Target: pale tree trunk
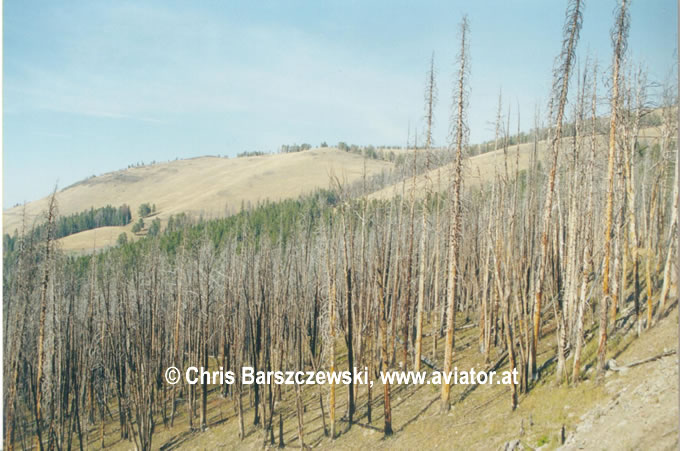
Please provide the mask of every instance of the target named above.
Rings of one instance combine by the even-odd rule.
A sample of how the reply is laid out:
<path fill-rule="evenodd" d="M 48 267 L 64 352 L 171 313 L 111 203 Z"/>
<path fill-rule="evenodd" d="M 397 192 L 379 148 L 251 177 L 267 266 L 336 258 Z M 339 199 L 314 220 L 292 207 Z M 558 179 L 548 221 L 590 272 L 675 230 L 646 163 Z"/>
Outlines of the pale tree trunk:
<path fill-rule="evenodd" d="M 489 267 L 491 252 L 491 246 L 487 243 L 482 274 L 483 279 L 482 290 L 482 311 L 480 321 L 480 333 L 481 349 L 484 354 L 484 358 L 485 364 L 489 362 L 491 342 L 491 322 L 492 320 L 489 305 Z M 489 243 L 491 242 L 491 220 L 492 206 L 489 210 L 489 218 L 487 226 L 486 237 Z M 495 186 L 494 184 L 491 200 L 492 205 L 495 197 Z"/>
<path fill-rule="evenodd" d="M 571 172 L 571 182 L 569 188 L 568 228 L 566 236 L 566 284 L 563 300 L 565 306 L 561 309 L 562 317 L 558 319 L 558 325 L 564 326 L 564 335 L 558 334 L 558 343 L 559 347 L 558 364 L 559 369 L 556 376 L 556 381 L 558 385 L 566 378 L 566 345 L 572 341 L 576 322 L 575 318 L 578 314 L 578 283 L 580 279 L 579 261 L 581 257 L 578 244 L 584 240 L 582 228 L 583 224 L 581 211 L 577 207 L 577 198 L 582 199 L 584 192 L 582 185 L 582 174 L 579 170 L 581 145 L 582 145 L 581 129 L 584 122 L 588 69 L 586 64 L 582 79 L 578 76 L 579 88 L 577 94 L 577 104 L 575 108 L 575 132 L 572 139 L 572 149 L 571 164 L 569 168 Z"/>
<path fill-rule="evenodd" d="M 412 188 L 410 194 L 410 212 L 409 223 L 408 246 L 408 256 L 406 266 L 405 302 L 403 306 L 402 335 L 403 335 L 402 354 L 402 370 L 406 372 L 408 364 L 408 353 L 410 321 L 411 299 L 412 292 L 411 287 L 413 268 L 414 241 L 415 227 L 415 209 L 417 170 L 417 138 L 414 143 L 413 158 Z"/>
<path fill-rule="evenodd" d="M 328 233 L 327 261 L 328 301 L 328 308 L 329 322 L 328 326 L 329 346 L 330 372 L 334 374 L 336 365 L 335 358 L 336 349 L 335 346 L 335 318 L 336 296 L 335 274 L 333 270 L 335 266 L 335 255 L 333 246 L 331 242 L 332 229 Z M 329 395 L 329 406 L 330 434 L 331 440 L 335 439 L 336 434 L 335 427 L 336 388 L 332 380 L 329 385 L 330 394 Z"/>
<path fill-rule="evenodd" d="M 647 323 L 646 328 L 650 328 L 653 306 L 653 288 L 652 269 L 653 253 L 654 231 L 655 230 L 654 223 L 656 219 L 657 211 L 659 185 L 658 183 L 654 183 L 651 194 L 649 215 L 647 219 L 647 235 L 645 267 L 647 302 Z"/>
<path fill-rule="evenodd" d="M 457 268 L 460 243 L 461 213 L 462 167 L 462 156 L 465 137 L 465 122 L 464 118 L 466 101 L 465 91 L 467 71 L 467 38 L 468 24 L 467 17 L 463 17 L 460 27 L 460 37 L 461 41 L 459 59 L 459 67 L 456 98 L 457 102 L 455 117 L 455 161 L 452 166 L 451 173 L 450 214 L 452 218 L 449 231 L 449 237 L 447 299 L 447 324 L 444 369 L 445 374 L 451 373 L 452 368 L 456 302 L 456 286 Z M 450 384 L 442 382 L 441 401 L 441 413 L 450 411 Z"/>
<path fill-rule="evenodd" d="M 605 369 L 607 338 L 607 305 L 611 295 L 610 290 L 610 274 L 611 240 L 613 219 L 614 197 L 614 174 L 617 150 L 616 139 L 619 99 L 619 73 L 627 36 L 627 0 L 622 0 L 616 15 L 616 35 L 614 45 L 614 50 L 612 82 L 612 90 L 609 139 L 609 148 L 607 182 L 607 192 L 604 237 L 604 258 L 603 281 L 603 291 L 600 306 L 600 333 L 598 349 L 598 373 L 603 376 Z"/>
<path fill-rule="evenodd" d="M 556 69 L 553 90 L 553 95 L 557 96 L 557 109 L 554 134 L 551 140 L 552 158 L 552 166 L 549 174 L 546 198 L 544 206 L 543 219 L 543 228 L 540 243 L 540 250 L 538 274 L 535 286 L 535 298 L 533 322 L 533 332 L 530 359 L 530 369 L 532 376 L 536 378 L 536 355 L 538 346 L 543 295 L 543 287 L 546 274 L 549 238 L 559 150 L 561 142 L 564 111 L 567 100 L 569 81 L 577 42 L 581 26 L 581 10 L 582 4 L 580 0 L 574 0 L 569 3 L 567 15 L 567 24 L 560 57 L 560 64 Z"/>
<path fill-rule="evenodd" d="M 630 259 L 632 260 L 633 284 L 633 298 L 636 317 L 637 329 L 638 336 L 641 329 L 639 297 L 639 247 L 640 245 L 637 228 L 635 172 L 636 170 L 635 163 L 635 153 L 642 109 L 644 106 L 644 86 L 645 82 L 644 77 L 639 76 L 637 80 L 635 114 L 632 125 L 632 135 L 627 142 L 627 149 L 625 149 L 624 161 L 624 165 L 626 181 L 626 193 L 628 204 L 628 238 Z M 627 273 L 624 268 L 624 282 Z"/>
<path fill-rule="evenodd" d="M 435 322 L 433 326 L 433 344 L 432 355 L 433 361 L 436 357 L 437 347 L 442 328 L 442 310 L 439 305 L 440 301 L 439 290 L 440 274 L 440 249 L 439 238 L 441 235 L 441 225 L 440 216 L 441 204 L 439 196 L 441 185 L 441 168 L 437 168 L 437 194 L 435 198 L 436 205 L 435 218 L 434 247 L 435 245 L 434 256 L 433 294 L 434 300 L 435 318 Z"/>
<path fill-rule="evenodd" d="M 177 300 L 175 312 L 174 340 L 173 351 L 173 360 L 175 367 L 182 371 L 182 366 L 180 360 L 179 336 L 181 320 L 182 298 L 182 264 L 184 257 L 184 240 L 182 243 L 182 249 L 179 256 L 179 264 L 177 270 L 176 282 L 177 292 L 176 296 Z M 173 385 L 172 394 L 172 400 L 170 426 L 173 427 L 176 410 L 176 393 L 177 385 Z"/>
<path fill-rule="evenodd" d="M 585 217 L 584 220 L 584 231 L 583 240 L 581 286 L 576 315 L 576 338 L 572 378 L 572 383 L 578 383 L 580 378 L 581 364 L 581 357 L 584 339 L 584 320 L 585 308 L 588 297 L 587 293 L 589 278 L 593 268 L 592 254 L 593 242 L 594 237 L 592 232 L 593 214 L 594 180 L 594 164 L 596 156 L 596 128 L 597 118 L 596 114 L 597 104 L 597 65 L 595 64 L 593 69 L 592 86 L 591 116 L 590 155 L 586 171 L 588 178 L 588 197 Z"/>
<path fill-rule="evenodd" d="M 669 233 L 663 277 L 663 283 L 659 301 L 659 305 L 657 314 L 657 318 L 661 318 L 665 311 L 666 307 L 666 303 L 670 289 L 672 276 L 671 273 L 673 262 L 672 258 L 675 248 L 677 240 L 678 206 L 678 176 L 680 165 L 676 158 L 675 167 L 675 171 L 673 197 L 673 204 L 671 216 L 671 222 L 669 228 Z"/>
<path fill-rule="evenodd" d="M 430 70 L 428 76 L 426 118 L 427 123 L 425 149 L 427 153 L 425 173 L 426 181 L 426 195 L 422 204 L 421 232 L 419 246 L 419 268 L 416 331 L 414 366 L 415 371 L 419 373 L 421 366 L 422 344 L 423 315 L 425 284 L 425 262 L 427 258 L 426 254 L 425 243 L 427 232 L 427 217 L 428 211 L 427 207 L 428 203 L 431 199 L 431 189 L 429 177 L 430 163 L 430 155 L 432 140 L 433 109 L 435 104 L 434 54 L 431 59 Z"/>
<path fill-rule="evenodd" d="M 617 151 L 616 162 L 615 161 L 616 169 L 616 184 L 614 200 L 616 213 L 613 233 L 614 242 L 613 243 L 613 259 L 611 297 L 610 317 L 611 316 L 612 329 L 616 329 L 616 317 L 618 310 L 619 299 L 622 286 L 620 282 L 621 278 L 622 248 L 623 248 L 622 239 L 623 220 L 625 213 L 624 194 L 625 196 L 625 183 L 622 164 L 621 163 L 622 152 Z"/>

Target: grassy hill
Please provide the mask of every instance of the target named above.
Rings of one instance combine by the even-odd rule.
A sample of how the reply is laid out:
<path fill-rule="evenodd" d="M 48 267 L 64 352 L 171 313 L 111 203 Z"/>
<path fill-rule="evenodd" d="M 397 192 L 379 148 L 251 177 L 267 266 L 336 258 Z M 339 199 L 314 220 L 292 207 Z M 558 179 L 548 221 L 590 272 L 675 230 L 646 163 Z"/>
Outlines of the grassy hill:
<path fill-rule="evenodd" d="M 603 383 L 594 380 L 598 329 L 595 310 L 585 312 L 586 344 L 582 357 L 584 380 L 574 387 L 555 386 L 555 322 L 546 318 L 537 358 L 541 377 L 528 392 L 521 394 L 518 409 L 511 411 L 509 387 L 502 385 L 476 386 L 453 385 L 451 413 L 439 415 L 439 388 L 433 385 L 393 387 L 392 396 L 394 436 L 386 439 L 382 433 L 382 388 L 377 380 L 370 399 L 366 387 L 359 387 L 355 422 L 351 429 L 342 417 L 347 406 L 347 388 L 340 386 L 337 393 L 338 437 L 334 442 L 325 436 L 319 399 L 327 403 L 327 386 L 303 387 L 303 404 L 305 444 L 323 448 L 431 449 L 470 448 L 498 449 L 513 441 L 527 448 L 556 447 L 564 435 L 570 448 L 616 447 L 624 436 L 627 448 L 674 447 L 677 412 L 677 357 L 663 354 L 677 345 L 677 309 L 636 340 L 633 309 L 622 307 L 615 332 L 611 334 L 607 357 L 615 359 L 620 367 L 655 356 L 660 358 L 620 371 L 609 371 Z M 390 164 L 331 149 L 319 149 L 301 153 L 230 159 L 207 157 L 125 170 L 90 179 L 63 190 L 59 195 L 63 215 L 98 205 L 128 203 L 134 209 L 143 202 L 156 203 L 158 212 L 151 216 L 163 219 L 180 212 L 207 216 L 223 216 L 239 209 L 241 202 L 283 199 L 329 184 L 333 175 L 350 182 L 362 176 L 365 164 L 368 174 L 391 168 Z M 165 425 L 158 414 L 153 439 L 153 449 L 211 449 L 229 447 L 261 449 L 266 440 L 260 427 L 253 425 L 252 391 L 246 387 L 242 395 L 246 422 L 244 441 L 237 441 L 238 429 L 234 398 L 223 398 L 213 385 L 207 400 L 207 431 L 201 432 L 188 427 L 186 398 L 181 399 L 174 425 Z M 454 362 L 458 369 L 481 368 L 509 369 L 508 358 L 496 347 L 487 363 L 478 349 L 480 331 L 474 317 L 458 318 Z M 132 442 L 121 440 L 116 407 L 112 401 L 102 424 L 89 423 L 85 435 L 89 446 L 128 450 Z M 504 169 L 503 150 L 470 157 L 467 162 L 468 185 L 487 182 Z M 126 227 L 104 227 L 68 236 L 60 240 L 63 250 L 85 250 L 111 243 Z M 290 448 L 299 446 L 294 390 L 285 386 L 273 409 L 282 416 L 284 441 Z M 426 322 L 423 346 L 425 355 L 440 368 L 443 361 L 443 345 L 433 352 L 434 326 Z M 349 358 L 341 337 L 336 342 L 338 368 L 345 369 Z M 533 144 L 519 146 L 519 169 L 528 167 Z M 402 182 L 376 192 L 372 196 L 386 198 L 400 193 Z M 516 146 L 508 150 L 509 171 L 514 171 Z M 157 398 L 167 407 L 169 392 L 165 391 Z M 112 251 L 128 251 L 127 256 L 138 255 L 130 246 Z M 143 240 L 135 245 L 137 251 L 152 240 Z M 546 143 L 539 144 L 539 155 L 545 156 Z M 219 366 L 214 357 L 210 357 L 210 370 Z M 446 166 L 442 170 L 443 190 L 447 177 Z M 291 306 L 301 305 L 300 298 L 292 298 Z M 41 200 L 28 205 L 39 210 Z M 265 253 L 261 261 L 270 261 L 271 253 Z M 197 298 L 190 298 L 186 305 L 194 305 Z M 641 418 L 650 418 L 647 424 L 639 424 Z M 571 353 L 566 364 L 573 364 Z M 273 277 L 268 272 L 261 280 Z M 278 440 L 278 425 L 273 426 Z M 673 284 L 671 297 L 678 288 Z M 175 281 L 167 279 L 168 287 Z"/>
<path fill-rule="evenodd" d="M 465 185 L 470 186 L 477 186 L 492 181 L 497 174 L 503 174 L 505 169 L 504 151 L 500 149 L 469 157 L 464 161 L 464 169 Z M 428 178 L 434 191 L 445 191 L 448 187 L 449 174 L 451 165 L 447 165 L 416 176 L 416 196 L 422 196 L 425 192 L 426 182 Z M 534 146 L 533 142 L 519 144 L 519 157 L 517 145 L 511 145 L 507 150 L 507 161 L 509 174 L 514 174 L 516 164 L 521 172 L 529 167 Z M 407 180 L 405 185 L 400 182 L 384 188 L 369 195 L 369 199 L 378 199 L 387 200 L 396 195 L 401 195 L 405 187 L 407 194 L 412 187 L 412 180 Z M 651 146 L 660 139 L 660 130 L 655 127 L 641 129 L 639 138 L 640 142 Z M 537 158 L 541 161 L 545 160 L 548 147 L 548 141 L 538 141 L 537 146 Z M 570 152 L 571 138 L 564 138 L 562 151 L 563 155 Z M 598 148 L 605 144 L 606 137 L 598 136 Z M 581 151 L 586 152 L 588 148 Z M 601 161 L 605 161 L 603 156 Z"/>
<path fill-rule="evenodd" d="M 129 225 L 105 227 L 84 231 L 59 239 L 60 246 L 65 251 L 82 252 L 114 245 L 120 233 L 126 233 L 131 240 L 136 236 L 131 232 L 140 203 L 156 203 L 158 213 L 154 215 L 164 223 L 171 214 L 186 213 L 192 217 L 216 218 L 236 213 L 242 205 L 255 204 L 259 201 L 293 198 L 316 189 L 329 187 L 333 176 L 348 184 L 362 177 L 364 169 L 370 175 L 394 168 L 394 164 L 385 160 L 365 159 L 357 154 L 333 148 L 317 148 L 302 152 L 233 158 L 201 157 L 115 171 L 81 181 L 58 192 L 59 214 L 67 215 L 107 205 L 129 204 L 135 216 Z M 491 181 L 496 174 L 504 171 L 503 149 L 468 157 L 465 164 L 466 185 L 475 186 Z M 430 178 L 434 191 L 447 189 L 449 165 L 416 176 L 417 195 L 424 194 L 426 179 Z M 519 171 L 529 167 L 534 144 L 530 142 L 519 145 L 519 159 L 516 144 L 508 148 L 508 169 L 512 174 L 517 160 Z M 21 229 L 23 205 L 3 211 L 4 234 Z M 48 197 L 26 203 L 27 226 L 43 220 L 41 216 L 46 209 Z M 407 180 L 406 185 L 400 182 L 383 188 L 369 195 L 371 199 L 388 199 L 412 188 L 411 181 Z M 641 130 L 641 140 L 651 143 L 659 138 L 658 128 L 651 127 Z M 537 155 L 540 161 L 546 157 L 547 142 L 539 141 Z M 396 149 L 397 153 L 410 160 L 410 150 Z"/>
<path fill-rule="evenodd" d="M 57 196 L 60 214 L 66 215 L 109 204 L 114 205 L 129 204 L 135 216 L 139 205 L 145 202 L 156 203 L 157 217 L 164 221 L 171 215 L 181 213 L 209 218 L 224 216 L 238 211 L 242 204 L 252 204 L 268 199 L 272 201 L 295 197 L 318 188 L 328 187 L 333 176 L 344 182 L 352 182 L 362 177 L 365 165 L 367 176 L 392 168 L 393 164 L 382 160 L 365 159 L 359 155 L 332 148 L 320 148 L 303 152 L 234 158 L 203 157 L 131 168 L 105 174 L 82 181 L 60 191 Z M 110 227 L 84 231 L 60 240 L 62 248 L 69 251 L 77 251 L 103 247 L 113 244 L 120 233 L 131 231 L 132 224 L 121 227 Z M 11 234 L 16 229 L 21 229 L 23 207 L 19 206 L 4 211 L 3 218 L 4 231 Z M 29 226 L 34 220 L 41 221 L 42 212 L 46 210 L 48 197 L 25 204 Z"/>

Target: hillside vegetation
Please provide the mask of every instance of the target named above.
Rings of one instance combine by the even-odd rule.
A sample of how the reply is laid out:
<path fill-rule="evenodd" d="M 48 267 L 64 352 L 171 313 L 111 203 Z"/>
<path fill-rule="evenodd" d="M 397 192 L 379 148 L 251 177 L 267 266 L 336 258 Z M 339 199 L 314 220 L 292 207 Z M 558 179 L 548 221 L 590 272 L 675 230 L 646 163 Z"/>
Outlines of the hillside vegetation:
<path fill-rule="evenodd" d="M 534 153 L 539 165 L 544 165 L 549 144 L 547 140 L 508 145 L 505 150 L 501 148 L 468 157 L 464 161 L 465 185 L 472 187 L 478 187 L 490 184 L 505 171 L 506 158 L 512 176 L 516 170 L 525 171 L 531 166 Z M 449 176 L 451 171 L 452 163 L 422 171 L 416 176 L 415 181 L 416 197 L 422 197 L 426 194 L 428 182 L 432 191 L 445 192 L 449 187 Z M 368 195 L 368 199 L 378 199 L 387 200 L 397 195 L 405 195 L 414 187 L 414 180 L 408 176 L 403 181 L 386 186 Z M 661 131 L 659 127 L 648 127 L 640 130 L 638 139 L 640 144 L 645 147 L 659 145 L 661 137 Z M 422 166 L 426 159 L 425 150 L 418 149 L 416 159 L 418 164 Z M 405 149 L 400 151 L 406 161 L 412 160 L 413 150 Z M 562 144 L 567 152 L 572 144 L 572 138 L 563 138 Z M 599 146 L 606 145 L 607 136 L 598 136 L 597 141 Z"/>
<path fill-rule="evenodd" d="M 518 449 L 548 447 L 637 449 L 676 446 L 677 412 L 667 398 L 677 380 L 679 173 L 675 87 L 667 86 L 661 99 L 659 133 L 653 136 L 643 126 L 650 101 L 645 74 L 630 67 L 625 53 L 629 19 L 626 0 L 614 12 L 614 47 L 609 96 L 599 92 L 601 73 L 590 59 L 579 65 L 576 50 L 584 14 L 582 0 L 568 1 L 550 97 L 547 132 L 513 150 L 508 128 L 512 118 L 496 117 L 495 152 L 475 156 L 468 142 L 469 23 L 465 15 L 459 23 L 448 146 L 434 150 L 432 135 L 436 94 L 434 55 L 427 71 L 423 152 L 401 152 L 391 176 L 375 176 L 391 164 L 329 149 L 228 160 L 205 158 L 117 172 L 80 183 L 31 206 L 33 218 L 44 207 L 44 222 L 38 232 L 21 235 L 3 255 L 5 448 L 70 449 L 76 448 L 159 449 L 271 448 L 280 447 Z M 56 232 L 60 209 L 83 209 L 86 195 L 99 202 L 127 204 L 143 218 L 133 218 L 135 240 L 123 234 L 117 246 L 81 255 L 61 251 Z M 256 372 L 346 372 L 344 382 L 286 383 L 266 378 L 253 384 L 242 376 L 245 366 Z M 467 369 L 510 372 L 516 376 L 487 386 L 446 381 L 448 375 Z M 379 374 L 433 371 L 446 376 L 420 385 L 403 385 L 381 378 Z M 181 377 L 192 367 L 208 376 L 215 370 L 234 374 L 233 380 L 195 383 Z M 598 101 L 610 100 L 609 121 L 598 119 Z M 428 162 L 431 155 L 445 165 L 439 173 Z M 350 376 L 356 371 L 366 371 L 361 382 Z M 111 191 L 130 197 L 111 200 Z"/>
<path fill-rule="evenodd" d="M 171 215 L 186 213 L 194 217 L 220 217 L 238 212 L 242 206 L 268 200 L 273 201 L 295 197 L 319 188 L 329 188 L 334 177 L 347 184 L 362 177 L 365 169 L 367 176 L 390 170 L 394 164 L 382 160 L 366 159 L 359 155 L 332 148 L 322 148 L 293 153 L 234 158 L 204 157 L 130 168 L 87 179 L 62 190 L 57 195 L 59 214 L 65 216 L 108 205 L 130 205 L 133 215 L 142 203 L 152 201 L 157 205 L 157 217 L 164 221 Z M 91 230 L 74 235 L 62 241 L 64 250 L 91 249 L 96 242 L 97 248 L 113 244 L 119 233 L 131 231 L 131 226 L 101 231 Z M 12 234 L 22 227 L 23 205 L 3 211 L 4 233 Z M 28 227 L 35 221 L 44 222 L 43 212 L 47 209 L 49 197 L 30 202 L 25 207 Z"/>

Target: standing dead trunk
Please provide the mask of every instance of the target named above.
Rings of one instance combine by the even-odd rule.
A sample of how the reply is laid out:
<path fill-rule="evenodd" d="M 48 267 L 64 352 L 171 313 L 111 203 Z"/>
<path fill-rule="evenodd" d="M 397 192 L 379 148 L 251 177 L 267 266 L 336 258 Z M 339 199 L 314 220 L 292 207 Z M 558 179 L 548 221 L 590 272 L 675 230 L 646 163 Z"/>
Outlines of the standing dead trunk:
<path fill-rule="evenodd" d="M 595 64 L 593 68 L 591 106 L 591 123 L 590 146 L 590 154 L 586 171 L 588 178 L 588 197 L 584 225 L 581 284 L 576 316 L 576 326 L 574 361 L 573 365 L 572 378 L 572 383 L 578 383 L 580 377 L 581 365 L 581 356 L 584 343 L 584 317 L 587 298 L 588 283 L 593 267 L 593 235 L 592 231 L 593 215 L 594 179 L 594 165 L 596 157 L 596 130 L 597 118 L 596 114 L 597 104 L 597 65 Z"/>
<path fill-rule="evenodd" d="M 388 333 L 387 320 L 387 287 L 389 283 L 389 270 L 391 261 L 392 230 L 390 227 L 389 231 L 385 231 L 381 242 L 376 233 L 377 247 L 375 279 L 377 284 L 379 308 L 378 315 L 380 338 L 380 371 L 386 373 L 389 367 Z M 390 384 L 388 380 L 383 385 L 383 391 L 384 423 L 383 432 L 386 437 L 393 434 L 392 425 L 391 400 Z"/>
<path fill-rule="evenodd" d="M 426 119 L 427 123 L 425 149 L 426 154 L 426 166 L 425 170 L 426 184 L 426 195 L 424 199 L 422 207 L 421 226 L 421 232 L 419 244 L 418 298 L 417 305 L 416 332 L 414 365 L 415 372 L 419 372 L 421 367 L 423 316 L 425 284 L 425 262 L 427 258 L 426 253 L 425 242 L 427 234 L 427 217 L 428 211 L 427 206 L 431 199 L 431 185 L 429 177 L 430 163 L 429 165 L 432 140 L 433 110 L 435 105 L 434 54 L 431 60 L 426 93 L 427 98 L 426 113 Z"/>
<path fill-rule="evenodd" d="M 556 97 L 553 101 L 557 108 L 553 135 L 551 140 L 552 158 L 552 166 L 549 174 L 546 198 L 544 206 L 543 219 L 543 227 L 540 245 L 539 265 L 535 287 L 535 296 L 532 343 L 530 355 L 530 372 L 536 378 L 536 356 L 539 338 L 544 282 L 546 277 L 548 250 L 555 183 L 559 151 L 561 142 L 564 111 L 567 100 L 569 80 L 582 20 L 581 12 L 582 2 L 578 0 L 569 1 L 567 12 L 567 24 L 564 31 L 564 38 L 558 66 L 555 73 L 553 84 L 553 93 Z"/>
<path fill-rule="evenodd" d="M 673 205 L 671 215 L 671 220 L 668 235 L 668 242 L 663 277 L 663 283 L 660 296 L 657 314 L 657 318 L 660 318 L 664 313 L 666 309 L 666 303 L 670 289 L 672 276 L 671 271 L 673 263 L 672 258 L 676 246 L 677 238 L 678 210 L 678 185 L 679 181 L 678 177 L 680 165 L 676 157 L 675 168 L 674 186 L 673 193 Z"/>
<path fill-rule="evenodd" d="M 56 195 L 56 187 L 50 199 L 47 214 L 47 222 L 45 242 L 44 269 L 41 283 L 40 300 L 40 309 L 36 373 L 35 388 L 35 412 L 34 412 L 36 424 L 36 446 L 41 450 L 43 449 L 42 422 L 43 418 L 42 403 L 45 357 L 45 325 L 47 310 L 47 293 L 50 276 L 51 253 L 52 249 L 54 232 L 54 223 L 57 214 Z"/>
<path fill-rule="evenodd" d="M 334 249 L 329 238 L 328 240 L 326 257 L 327 269 L 328 299 L 328 323 L 330 372 L 334 374 L 336 364 L 335 355 L 336 351 L 335 342 L 335 325 L 336 291 L 334 267 L 335 261 Z M 330 437 L 333 441 L 336 436 L 335 426 L 336 390 L 334 379 L 330 381 L 329 388 L 330 392 L 329 397 L 329 409 Z"/>
<path fill-rule="evenodd" d="M 601 311 L 600 328 L 600 333 L 598 349 L 598 373 L 603 376 L 605 369 L 607 338 L 607 304 L 611 297 L 610 288 L 610 272 L 611 240 L 613 220 L 614 198 L 614 174 L 617 150 L 616 135 L 619 101 L 619 74 L 621 62 L 626 44 L 628 28 L 627 0 L 621 0 L 621 4 L 616 13 L 616 18 L 614 46 L 611 107 L 609 137 L 609 147 L 607 181 L 607 191 L 605 219 L 604 245 L 603 291 L 600 306 Z"/>
<path fill-rule="evenodd" d="M 460 50 L 458 62 L 459 65 L 456 96 L 456 107 L 453 122 L 455 129 L 455 161 L 451 168 L 450 179 L 450 209 L 451 223 L 449 227 L 449 237 L 447 299 L 447 324 L 444 366 L 445 375 L 452 371 L 456 301 L 456 284 L 458 257 L 460 251 L 461 207 L 461 195 L 463 180 L 462 168 L 463 148 L 466 144 L 466 123 L 465 119 L 466 95 L 466 82 L 468 70 L 467 61 L 467 54 L 468 44 L 467 40 L 468 26 L 467 16 L 464 16 L 460 25 Z M 441 412 L 446 414 L 450 409 L 450 384 L 442 382 L 441 397 Z"/>

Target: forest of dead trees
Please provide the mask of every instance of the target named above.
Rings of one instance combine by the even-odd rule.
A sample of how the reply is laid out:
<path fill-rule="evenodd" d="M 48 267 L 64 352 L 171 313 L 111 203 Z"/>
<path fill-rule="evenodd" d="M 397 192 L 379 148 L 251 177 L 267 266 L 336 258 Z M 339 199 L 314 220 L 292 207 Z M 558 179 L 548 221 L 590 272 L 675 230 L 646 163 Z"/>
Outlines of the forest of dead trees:
<path fill-rule="evenodd" d="M 503 151 L 502 163 L 490 182 L 475 188 L 465 185 L 466 125 L 470 33 L 466 18 L 461 22 L 453 86 L 448 165 L 438 166 L 430 151 L 438 89 L 434 57 L 427 72 L 424 127 L 419 137 L 421 147 L 411 153 L 413 173 L 402 180 L 401 195 L 388 201 L 368 200 L 365 181 L 348 187 L 337 182 L 333 193 L 294 201 L 263 219 L 257 212 L 243 212 L 232 222 L 193 224 L 88 256 L 67 256 L 58 249 L 54 227 L 58 218 L 58 196 L 53 195 L 38 235 L 27 223 L 12 250 L 4 254 L 4 444 L 6 448 L 83 449 L 87 438 L 100 435 L 103 447 L 105 430 L 115 423 L 121 438 L 139 449 L 150 450 L 156 429 L 175 426 L 180 410 L 186 431 L 206 430 L 208 396 L 220 396 L 235 406 L 241 439 L 249 422 L 262 430 L 265 444 L 274 443 L 283 413 L 296 418 L 298 445 L 305 446 L 304 391 L 314 390 L 329 441 L 355 422 L 358 391 L 367 391 L 369 423 L 372 409 L 382 411 L 385 435 L 393 434 L 390 385 L 373 394 L 370 387 L 348 386 L 343 412 L 336 408 L 338 389 L 333 385 L 313 386 L 243 385 L 238 376 L 243 365 L 260 370 L 344 370 L 367 367 L 371 373 L 395 368 L 420 370 L 425 363 L 449 371 L 456 362 L 454 347 L 457 328 L 471 323 L 479 332 L 478 351 L 489 364 L 500 357 L 519 372 L 519 384 L 508 387 L 508 408 L 512 410 L 543 374 L 537 350 L 549 338 L 556 383 L 577 384 L 585 375 L 582 355 L 588 331 L 595 331 L 599 345 L 593 377 L 606 371 L 607 343 L 626 317 L 641 335 L 669 310 L 678 219 L 676 145 L 676 85 L 667 83 L 658 99 L 651 96 L 645 72 L 628 59 L 625 50 L 629 19 L 626 0 L 621 1 L 613 17 L 611 66 L 576 54 L 584 4 L 572 0 L 566 13 L 562 49 L 557 58 L 547 116 L 535 115 L 535 129 L 549 128 L 546 150 L 540 153 L 537 135 L 529 168 L 519 168 L 519 147 L 510 145 L 511 128 L 520 130 L 520 113 L 504 115 L 500 97 L 494 149 Z M 165 368 L 190 366 L 230 369 L 237 374 L 236 383 L 213 390 L 207 385 L 168 385 L 163 378 Z M 652 113 L 660 116 L 660 138 L 646 141 L 640 137 L 642 118 Z M 446 412 L 451 404 L 449 385 L 441 386 L 440 410 Z M 425 192 L 416 192 L 416 173 L 428 173 Z M 597 92 L 598 79 L 607 79 L 608 93 Z M 603 131 L 598 111 L 606 111 L 609 126 Z M 565 122 L 573 124 L 572 133 L 563 133 Z M 544 332 L 549 326 L 557 331 L 548 338 Z M 433 337 L 425 348 L 422 337 Z"/>

